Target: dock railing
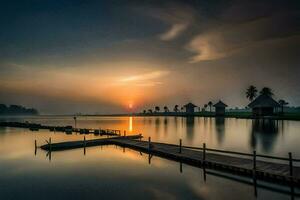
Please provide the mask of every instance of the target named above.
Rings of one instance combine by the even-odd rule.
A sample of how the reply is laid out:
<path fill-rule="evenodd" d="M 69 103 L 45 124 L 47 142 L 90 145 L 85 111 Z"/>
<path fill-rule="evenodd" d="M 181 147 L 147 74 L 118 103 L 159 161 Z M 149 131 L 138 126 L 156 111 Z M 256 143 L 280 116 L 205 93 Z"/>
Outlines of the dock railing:
<path fill-rule="evenodd" d="M 284 161 L 288 162 L 289 170 L 289 178 L 293 178 L 293 171 L 294 163 L 300 163 L 300 159 L 296 159 L 292 157 L 292 153 L 290 152 L 288 153 L 288 157 L 274 156 L 270 155 L 258 154 L 254 150 L 253 153 L 248 153 L 233 151 L 216 149 L 212 148 L 207 148 L 206 143 L 203 143 L 203 147 L 198 147 L 182 145 L 182 140 L 180 139 L 178 144 L 166 144 L 171 146 L 178 147 L 179 151 L 177 152 L 181 153 L 186 149 L 190 149 L 195 150 L 202 151 L 202 155 L 204 163 L 206 160 L 206 154 L 211 152 L 226 155 L 236 155 L 253 160 L 253 173 L 260 172 L 260 171 L 257 167 L 256 166 L 257 158 L 261 158 L 264 160 L 258 160 L 267 162 L 267 159 L 275 160 L 280 161 Z M 153 142 L 152 143 L 161 144 L 165 144 L 167 143 L 157 142 Z M 277 164 L 286 164 L 284 163 L 278 163 L 277 161 Z M 261 171 L 262 173 L 263 172 L 265 171 Z"/>

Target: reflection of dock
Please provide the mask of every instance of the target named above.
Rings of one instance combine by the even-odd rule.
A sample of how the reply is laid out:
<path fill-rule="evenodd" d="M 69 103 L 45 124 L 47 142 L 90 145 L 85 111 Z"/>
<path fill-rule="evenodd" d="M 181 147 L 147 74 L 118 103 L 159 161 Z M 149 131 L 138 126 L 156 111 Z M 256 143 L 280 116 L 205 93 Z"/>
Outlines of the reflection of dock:
<path fill-rule="evenodd" d="M 204 168 L 208 168 L 230 172 L 235 174 L 249 176 L 260 179 L 286 183 L 292 183 L 299 184 L 300 180 L 300 167 L 293 166 L 293 162 L 299 162 L 299 159 L 293 159 L 290 154 L 289 158 L 278 157 L 256 154 L 255 152 L 252 154 L 206 148 L 205 145 L 201 148 L 170 144 L 151 142 L 150 137 L 148 141 L 144 141 L 136 140 L 142 136 L 140 135 L 134 135 L 136 136 L 116 137 L 104 139 L 90 140 L 67 142 L 52 144 L 48 144 L 41 146 L 42 149 L 55 151 L 69 149 L 91 146 L 112 144 L 131 148 L 143 152 L 188 164 L 195 166 L 199 166 Z M 290 164 L 273 163 L 275 162 L 266 161 L 267 159 L 284 161 Z M 260 160 L 264 158 L 264 161 Z"/>

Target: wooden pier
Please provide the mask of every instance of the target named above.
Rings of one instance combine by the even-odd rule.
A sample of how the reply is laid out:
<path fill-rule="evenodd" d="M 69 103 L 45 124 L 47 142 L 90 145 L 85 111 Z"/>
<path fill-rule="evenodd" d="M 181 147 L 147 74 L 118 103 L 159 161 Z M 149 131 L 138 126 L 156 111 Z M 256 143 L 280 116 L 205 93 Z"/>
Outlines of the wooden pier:
<path fill-rule="evenodd" d="M 8 127 L 23 128 L 27 128 L 32 131 L 39 131 L 40 129 L 49 130 L 55 132 L 63 132 L 67 134 L 72 134 L 74 131 L 74 133 L 87 134 L 102 135 L 117 136 L 121 135 L 121 131 L 120 130 L 110 129 L 99 129 L 79 128 L 75 128 L 71 126 L 59 126 L 41 125 L 41 124 L 25 122 L 26 123 L 18 122 L 0 122 L 0 127 Z"/>
<path fill-rule="evenodd" d="M 152 156 L 154 155 L 187 164 L 199 167 L 224 171 L 245 176 L 250 176 L 256 179 L 260 179 L 285 183 L 291 183 L 294 185 L 299 186 L 300 180 L 300 167 L 294 166 L 294 162 L 300 162 L 300 159 L 293 159 L 290 153 L 288 158 L 256 154 L 255 150 L 253 154 L 228 151 L 206 148 L 205 144 L 201 147 L 195 147 L 183 146 L 181 140 L 180 140 L 178 145 L 154 142 L 151 142 L 151 138 L 146 141 L 137 140 L 143 136 L 139 135 L 133 135 L 135 136 L 115 137 L 103 139 L 90 140 L 67 142 L 51 144 L 48 144 L 41 146 L 42 149 L 56 151 L 77 148 L 100 145 L 116 145 L 133 149 L 139 151 L 147 153 Z M 273 161 L 279 160 L 288 164 L 283 164 Z"/>

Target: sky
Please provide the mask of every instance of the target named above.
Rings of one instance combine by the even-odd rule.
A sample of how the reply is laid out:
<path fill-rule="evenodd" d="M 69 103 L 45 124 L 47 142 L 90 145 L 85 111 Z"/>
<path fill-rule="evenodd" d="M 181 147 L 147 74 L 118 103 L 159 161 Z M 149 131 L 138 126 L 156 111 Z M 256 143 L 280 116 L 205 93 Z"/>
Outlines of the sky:
<path fill-rule="evenodd" d="M 201 107 L 209 101 L 223 100 L 229 107 L 245 107 L 249 103 L 245 96 L 245 89 L 250 85 L 254 85 L 259 89 L 265 86 L 272 88 L 275 100 L 284 99 L 292 106 L 300 106 L 300 2 L 296 0 L 254 0 L 250 1 L 238 0 L 215 0 L 155 1 L 97 0 L 0 0 L 0 103 L 9 104 L 18 104 L 36 108 L 43 114 L 61 114 L 88 113 L 94 114 L 136 112 L 156 106 L 168 106 L 171 110 L 175 104 L 182 105 L 190 101 Z"/>

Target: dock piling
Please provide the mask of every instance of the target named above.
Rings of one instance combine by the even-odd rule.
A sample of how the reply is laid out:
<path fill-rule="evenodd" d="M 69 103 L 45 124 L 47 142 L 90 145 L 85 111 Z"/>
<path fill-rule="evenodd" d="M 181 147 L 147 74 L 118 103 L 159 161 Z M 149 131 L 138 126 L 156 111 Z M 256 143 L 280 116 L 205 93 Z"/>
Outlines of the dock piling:
<path fill-rule="evenodd" d="M 34 153 L 36 156 L 37 152 L 37 141 L 35 139 L 35 149 Z"/>
<path fill-rule="evenodd" d="M 292 153 L 291 152 L 287 153 L 289 154 L 289 163 L 290 173 L 290 177 L 293 178 L 293 166 Z"/>
<path fill-rule="evenodd" d="M 49 147 L 50 153 L 52 149 L 51 140 L 51 136 L 49 139 Z"/>
<path fill-rule="evenodd" d="M 206 143 L 203 143 L 203 154 L 202 161 L 203 167 L 206 159 Z"/>
<path fill-rule="evenodd" d="M 148 149 L 150 152 L 151 148 L 151 137 L 149 137 L 148 140 Z"/>
<path fill-rule="evenodd" d="M 179 153 L 182 153 L 182 139 L 180 139 L 179 142 Z"/>
<path fill-rule="evenodd" d="M 256 168 L 256 152 L 254 149 L 253 154 L 253 173 L 255 176 Z"/>

